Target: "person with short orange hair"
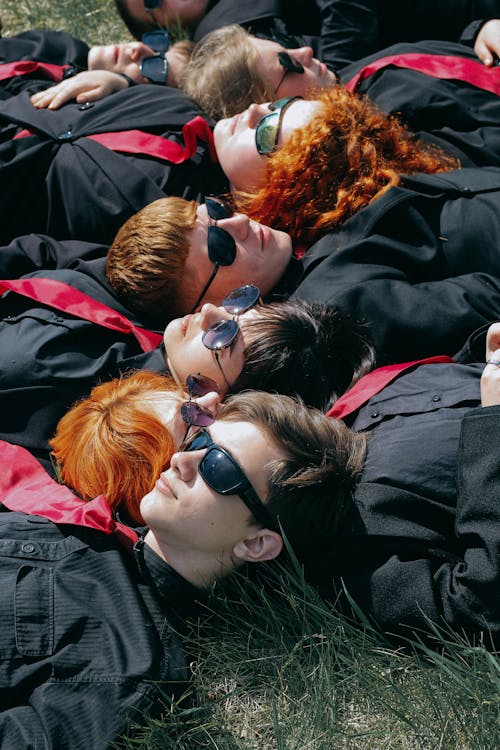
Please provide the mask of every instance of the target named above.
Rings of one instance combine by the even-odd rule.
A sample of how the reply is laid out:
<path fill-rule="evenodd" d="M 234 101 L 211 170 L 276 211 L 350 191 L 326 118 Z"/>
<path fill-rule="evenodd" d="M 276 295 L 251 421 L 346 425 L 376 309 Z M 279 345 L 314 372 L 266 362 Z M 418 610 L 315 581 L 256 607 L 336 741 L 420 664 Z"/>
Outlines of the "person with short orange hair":
<path fill-rule="evenodd" d="M 169 466 L 171 456 L 179 446 L 186 431 L 186 424 L 181 415 L 181 403 L 187 401 L 189 395 L 169 376 L 145 370 L 136 372 L 95 386 L 88 397 L 75 404 L 59 421 L 56 432 L 50 443 L 58 474 L 64 483 L 73 489 L 82 499 L 89 501 L 101 494 L 105 496 L 113 511 L 137 524 L 144 524 L 139 508 L 141 498 L 151 491 L 160 473 Z M 212 390 L 197 399 L 196 405 L 214 418 L 219 400 L 217 393 Z"/>

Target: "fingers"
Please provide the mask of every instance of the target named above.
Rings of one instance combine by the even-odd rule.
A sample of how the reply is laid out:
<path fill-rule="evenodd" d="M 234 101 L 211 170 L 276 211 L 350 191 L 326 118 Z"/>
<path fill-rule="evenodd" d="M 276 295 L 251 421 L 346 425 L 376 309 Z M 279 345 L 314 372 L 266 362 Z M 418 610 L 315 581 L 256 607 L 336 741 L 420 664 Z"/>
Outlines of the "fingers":
<path fill-rule="evenodd" d="M 74 88 L 69 82 L 63 82 L 33 95 L 31 99 L 32 104 L 37 108 L 47 108 L 53 110 L 58 108 L 64 103 L 73 99 L 75 95 Z"/>
<path fill-rule="evenodd" d="M 496 59 L 500 59 L 500 19 L 493 19 L 484 24 L 477 37 L 474 47 L 474 51 L 482 62 L 488 66 L 492 66 Z"/>
<path fill-rule="evenodd" d="M 500 349 L 500 322 L 497 322 L 489 326 L 487 333 L 486 340 L 486 345 L 485 360 L 494 359 L 500 359 L 498 352 Z"/>

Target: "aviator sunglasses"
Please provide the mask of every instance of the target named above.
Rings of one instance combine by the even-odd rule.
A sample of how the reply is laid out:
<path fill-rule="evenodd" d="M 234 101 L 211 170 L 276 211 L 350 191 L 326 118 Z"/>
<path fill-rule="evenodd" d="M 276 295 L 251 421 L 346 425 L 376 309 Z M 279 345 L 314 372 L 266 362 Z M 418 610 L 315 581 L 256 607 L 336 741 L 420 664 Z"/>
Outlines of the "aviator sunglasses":
<path fill-rule="evenodd" d="M 236 255 L 236 243 L 233 237 L 225 230 L 217 226 L 217 220 L 231 218 L 234 212 L 231 206 L 222 200 L 211 197 L 205 197 L 205 204 L 209 218 L 213 220 L 215 224 L 208 227 L 207 243 L 209 260 L 214 264 L 214 269 L 210 277 L 199 296 L 191 312 L 195 312 L 213 281 L 218 271 L 220 266 L 229 266 L 234 262 Z"/>
<path fill-rule="evenodd" d="M 186 381 L 186 385 L 189 395 L 189 401 L 181 403 L 181 417 L 187 426 L 182 443 L 185 441 L 192 426 L 206 427 L 213 423 L 215 419 L 210 411 L 197 403 L 192 399 L 204 396 L 211 392 L 219 393 L 219 386 L 215 381 L 207 376 L 198 373 L 188 375 Z"/>
<path fill-rule="evenodd" d="M 270 113 L 263 116 L 257 125 L 255 132 L 255 142 L 258 153 L 262 155 L 267 155 L 271 153 L 276 149 L 278 141 L 283 118 L 285 111 L 291 103 L 304 97 L 298 96 L 282 98 L 269 104 Z"/>
<path fill-rule="evenodd" d="M 187 451 L 206 450 L 198 465 L 198 471 L 204 482 L 217 493 L 223 495 L 238 495 L 259 523 L 272 530 L 278 531 L 276 522 L 258 496 L 252 485 L 240 466 L 228 451 L 214 442 L 207 430 L 202 429 L 193 436 L 185 445 L 181 446 L 181 450 Z"/>
<path fill-rule="evenodd" d="M 216 359 L 217 365 L 223 376 L 227 386 L 230 387 L 221 365 L 218 352 L 230 346 L 239 334 L 240 328 L 238 323 L 236 317 L 250 309 L 258 303 L 260 299 L 260 291 L 257 286 L 250 284 L 238 288 L 226 295 L 220 304 L 226 311 L 234 316 L 231 320 L 222 320 L 216 323 L 205 330 L 202 335 L 202 342 L 205 347 L 213 351 Z"/>
<path fill-rule="evenodd" d="M 170 36 L 168 32 L 163 30 L 155 30 L 143 34 L 141 38 L 142 43 L 151 48 L 156 54 L 152 56 L 145 57 L 140 64 L 140 70 L 142 75 L 153 83 L 165 85 L 168 75 L 168 61 L 164 56 L 170 45 Z"/>

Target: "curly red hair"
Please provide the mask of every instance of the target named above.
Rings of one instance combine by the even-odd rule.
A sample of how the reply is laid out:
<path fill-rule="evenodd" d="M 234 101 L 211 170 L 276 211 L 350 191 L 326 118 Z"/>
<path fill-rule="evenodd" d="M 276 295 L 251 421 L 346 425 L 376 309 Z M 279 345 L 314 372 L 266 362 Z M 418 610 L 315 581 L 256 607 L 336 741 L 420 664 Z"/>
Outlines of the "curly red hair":
<path fill-rule="evenodd" d="M 171 377 L 148 371 L 139 371 L 125 377 L 112 380 L 94 387 L 89 396 L 76 404 L 64 415 L 58 424 L 56 433 L 50 442 L 53 455 L 59 466 L 62 480 L 86 502 L 103 493 L 114 511 L 121 509 L 135 523 L 143 524 L 139 508 L 141 499 L 151 490 L 160 474 L 168 465 L 176 447 L 170 433 L 154 412 L 154 403 L 165 397 L 178 399 L 179 403 L 187 396 Z"/>
<path fill-rule="evenodd" d="M 240 193 L 233 198 L 237 208 L 258 221 L 289 232 L 296 242 L 309 245 L 327 232 L 334 230 L 365 206 L 399 183 L 403 174 L 432 173 L 454 169 L 460 166 L 457 160 L 437 147 L 424 144 L 394 117 L 385 114 L 366 99 L 351 93 L 340 85 L 319 93 L 316 98 L 322 105 L 323 113 L 313 118 L 308 125 L 293 132 L 289 140 L 266 160 L 266 185 L 254 194 Z"/>

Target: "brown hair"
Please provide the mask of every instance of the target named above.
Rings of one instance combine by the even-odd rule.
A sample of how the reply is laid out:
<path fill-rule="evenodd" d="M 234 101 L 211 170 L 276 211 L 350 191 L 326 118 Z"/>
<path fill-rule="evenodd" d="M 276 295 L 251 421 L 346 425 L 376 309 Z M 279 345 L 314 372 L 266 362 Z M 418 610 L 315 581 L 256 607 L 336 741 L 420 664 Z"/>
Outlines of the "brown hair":
<path fill-rule="evenodd" d="M 222 406 L 217 420 L 238 421 L 249 421 L 264 431 L 274 443 L 282 448 L 287 455 L 286 459 L 275 461 L 272 467 L 267 507 L 273 516 L 278 519 L 286 536 L 299 560 L 307 567 L 309 559 L 313 565 L 317 551 L 330 546 L 351 504 L 354 486 L 362 467 L 366 450 L 366 436 L 352 431 L 340 421 L 328 418 L 319 410 L 307 408 L 302 402 L 288 397 L 253 391 L 232 395 Z"/>
<path fill-rule="evenodd" d="M 109 283 L 120 297 L 131 309 L 145 314 L 164 324 L 184 313 L 185 302 L 180 298 L 179 287 L 189 249 L 188 233 L 195 226 L 197 203 L 176 197 L 166 197 L 153 202 L 128 219 L 118 232 L 108 252 L 106 267 L 106 276 Z"/>
<path fill-rule="evenodd" d="M 248 32 L 240 26 L 233 24 L 215 30 L 206 35 L 195 47 L 190 60 L 183 70 L 178 82 L 179 87 L 209 115 L 216 120 L 236 114 L 244 110 L 253 102 L 263 102 L 272 98 L 272 93 L 267 90 L 256 69 L 259 56 L 257 51 L 250 41 Z"/>
<path fill-rule="evenodd" d="M 136 39 L 140 41 L 143 34 L 156 28 L 156 25 L 152 17 L 149 23 L 137 19 L 129 12 L 127 4 L 124 0 L 115 0 L 115 7 L 120 17 L 130 32 Z"/>
<path fill-rule="evenodd" d="M 329 231 L 333 231 L 366 205 L 380 196 L 391 187 L 400 184 L 402 174 L 433 173 L 459 168 L 458 160 L 436 147 L 424 144 L 394 117 L 385 114 L 369 101 L 349 92 L 343 86 L 336 86 L 317 95 L 323 111 L 314 117 L 309 124 L 294 131 L 289 140 L 267 158 L 265 185 L 253 195 L 241 194 L 235 196 L 236 207 L 258 221 L 289 232 L 296 242 L 310 244 Z"/>
<path fill-rule="evenodd" d="M 50 442 L 54 458 L 59 466 L 62 480 L 86 502 L 103 493 L 113 510 L 122 510 L 134 523 L 143 523 L 139 508 L 141 499 L 152 489 L 162 470 L 168 466 L 176 447 L 168 430 L 153 410 L 160 399 L 166 397 L 182 400 L 185 394 L 171 377 L 148 371 L 140 371 L 123 378 L 118 378 L 94 387 L 90 395 L 71 408 L 58 423 L 56 433 Z"/>

